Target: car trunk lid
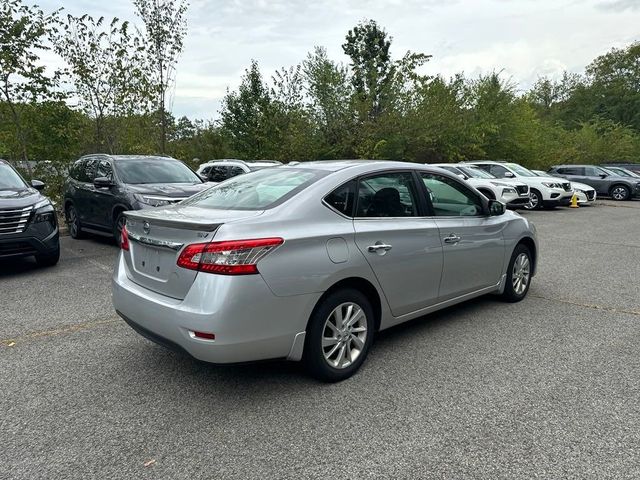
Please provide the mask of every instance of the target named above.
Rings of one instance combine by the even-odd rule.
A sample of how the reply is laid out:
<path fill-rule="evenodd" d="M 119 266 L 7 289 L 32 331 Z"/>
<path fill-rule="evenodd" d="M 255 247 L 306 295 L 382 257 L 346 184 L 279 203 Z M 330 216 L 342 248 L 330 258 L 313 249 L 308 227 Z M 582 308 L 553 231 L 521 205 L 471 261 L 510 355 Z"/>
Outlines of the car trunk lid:
<path fill-rule="evenodd" d="M 219 227 L 225 223 L 248 219 L 260 215 L 262 211 L 214 210 L 195 207 L 176 207 L 140 210 L 126 213 L 127 221 L 126 226 L 129 239 L 129 252 L 125 252 L 125 258 L 128 268 L 128 277 L 134 282 L 152 291 L 177 299 L 183 299 L 198 275 L 197 271 L 181 268 L 176 264 L 181 251 L 188 245 L 196 243 L 207 243 L 211 241 Z"/>

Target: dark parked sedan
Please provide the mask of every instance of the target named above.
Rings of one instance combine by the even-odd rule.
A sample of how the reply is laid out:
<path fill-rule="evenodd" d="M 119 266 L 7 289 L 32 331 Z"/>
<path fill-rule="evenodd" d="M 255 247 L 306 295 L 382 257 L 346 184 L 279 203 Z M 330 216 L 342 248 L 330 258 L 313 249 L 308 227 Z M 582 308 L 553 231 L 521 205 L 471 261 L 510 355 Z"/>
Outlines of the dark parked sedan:
<path fill-rule="evenodd" d="M 41 182 L 34 179 L 30 186 L 9 163 L 0 159 L 0 258 L 13 257 L 35 256 L 37 263 L 42 266 L 52 266 L 58 262 L 60 253 L 58 226 L 54 208 L 50 200 L 39 192 L 45 185 Z"/>
<path fill-rule="evenodd" d="M 640 181 L 634 178 L 621 176 L 600 167 L 588 165 L 560 165 L 552 167 L 549 171 L 550 174 L 565 178 L 571 181 L 575 181 L 589 185 L 595 189 L 598 195 L 604 195 L 620 201 L 627 200 L 640 195 Z"/>
<path fill-rule="evenodd" d="M 70 235 L 74 238 L 81 238 L 85 232 L 112 235 L 119 241 L 124 219 L 124 211 L 163 206 L 179 202 L 208 187 L 198 175 L 181 162 L 169 157 L 100 155 L 85 156 L 74 163 L 69 172 L 69 176 L 65 184 L 64 207 Z"/>

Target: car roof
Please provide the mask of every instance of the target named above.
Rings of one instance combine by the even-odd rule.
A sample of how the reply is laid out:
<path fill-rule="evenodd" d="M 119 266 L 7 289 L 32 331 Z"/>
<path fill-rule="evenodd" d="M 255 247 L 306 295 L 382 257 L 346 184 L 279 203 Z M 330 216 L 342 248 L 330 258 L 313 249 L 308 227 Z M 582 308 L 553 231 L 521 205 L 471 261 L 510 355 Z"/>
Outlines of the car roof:
<path fill-rule="evenodd" d="M 98 156 L 108 157 L 109 158 L 118 161 L 136 160 L 145 159 L 172 160 L 178 160 L 172 157 L 160 155 L 116 155 L 100 153 L 94 153 L 85 155 L 80 158 L 81 160 L 89 157 Z"/>

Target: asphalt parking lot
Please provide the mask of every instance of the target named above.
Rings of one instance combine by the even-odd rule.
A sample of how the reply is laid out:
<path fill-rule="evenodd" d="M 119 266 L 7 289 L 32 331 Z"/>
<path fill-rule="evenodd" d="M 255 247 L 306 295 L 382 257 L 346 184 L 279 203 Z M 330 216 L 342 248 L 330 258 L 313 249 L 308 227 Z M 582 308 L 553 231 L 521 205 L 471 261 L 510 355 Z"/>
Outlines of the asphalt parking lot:
<path fill-rule="evenodd" d="M 279 362 L 229 367 L 208 366 L 162 349 L 137 335 L 113 313 L 110 298 L 110 276 L 118 249 L 106 240 L 62 238 L 63 256 L 57 267 L 41 271 L 29 260 L 0 263 L 0 478 L 23 479 L 50 478 L 418 478 L 458 479 L 465 478 L 640 478 L 640 201 L 622 203 L 602 202 L 593 207 L 524 213 L 537 224 L 541 248 L 540 266 L 528 298 L 519 304 L 504 304 L 490 296 L 440 312 L 382 333 L 360 373 L 340 384 L 322 385 L 305 376 L 298 364 Z"/>

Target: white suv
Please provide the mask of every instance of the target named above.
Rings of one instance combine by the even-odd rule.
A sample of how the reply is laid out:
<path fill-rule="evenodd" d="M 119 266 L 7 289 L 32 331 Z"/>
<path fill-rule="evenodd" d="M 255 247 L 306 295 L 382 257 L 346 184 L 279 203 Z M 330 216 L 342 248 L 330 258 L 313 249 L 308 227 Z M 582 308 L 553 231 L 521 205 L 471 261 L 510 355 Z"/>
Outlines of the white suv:
<path fill-rule="evenodd" d="M 468 163 L 477 166 L 499 178 L 509 178 L 516 179 L 530 186 L 530 203 L 527 208 L 533 209 L 537 209 L 545 207 L 552 207 L 569 205 L 574 192 L 571 183 L 565 180 L 555 177 L 540 177 L 526 168 L 516 163 L 489 161 L 473 161 Z"/>
<path fill-rule="evenodd" d="M 206 181 L 211 182 L 218 183 L 238 175 L 255 171 L 265 168 L 277 166 L 283 163 L 273 160 L 268 160 L 246 161 L 234 159 L 223 159 L 221 160 L 214 160 L 206 162 L 200 165 L 196 173 Z"/>
<path fill-rule="evenodd" d="M 459 164 L 430 164 L 446 170 L 459 176 L 464 180 L 475 188 L 489 199 L 498 200 L 512 208 L 524 207 L 530 203 L 530 190 L 528 185 L 522 182 L 512 179 L 498 179 L 488 172 L 473 165 Z"/>

